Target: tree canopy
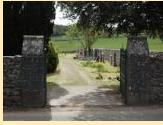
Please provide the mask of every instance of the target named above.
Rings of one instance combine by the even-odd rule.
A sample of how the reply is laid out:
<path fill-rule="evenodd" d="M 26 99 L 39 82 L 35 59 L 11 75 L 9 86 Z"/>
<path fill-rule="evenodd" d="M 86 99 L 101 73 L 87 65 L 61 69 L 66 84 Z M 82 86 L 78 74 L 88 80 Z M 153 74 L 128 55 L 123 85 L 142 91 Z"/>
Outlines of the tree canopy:
<path fill-rule="evenodd" d="M 119 1 L 118 2 L 108 1 L 103 2 L 99 1 L 84 1 L 76 2 L 72 1 L 70 2 L 58 2 L 61 7 L 61 8 L 66 10 L 66 16 L 73 19 L 78 17 L 78 26 L 81 27 L 93 27 L 98 29 L 103 28 L 101 29 L 105 29 L 109 32 L 113 32 L 113 28 L 116 32 L 118 34 L 122 33 L 126 33 L 132 35 L 137 35 L 141 33 L 145 33 L 146 35 L 153 36 L 158 36 L 163 39 L 163 6 L 162 2 L 154 1 L 143 2 Z"/>
<path fill-rule="evenodd" d="M 21 54 L 21 50 L 22 46 L 23 35 L 43 35 L 45 39 L 46 44 L 53 30 L 53 25 L 50 20 L 55 18 L 55 13 L 54 2 L 49 2 L 41 1 L 43 2 L 29 1 L 4 1 L 3 4 L 3 34 L 4 48 L 3 46 L 4 52 L 3 50 L 4 55 L 10 55 Z"/>
<path fill-rule="evenodd" d="M 76 24 L 72 24 L 74 25 L 70 25 L 67 32 L 66 31 L 66 35 L 70 38 L 72 39 L 70 40 L 78 39 L 79 43 L 80 42 L 82 49 L 83 47 L 86 51 L 87 49 L 87 51 L 90 56 L 91 52 L 91 48 L 94 43 L 95 43 L 98 38 L 98 31 L 97 33 L 94 29 L 87 27 L 89 28 L 81 28 L 79 29 Z"/>
<path fill-rule="evenodd" d="M 77 39 L 79 39 L 80 34 L 81 35 L 79 30 L 77 26 L 75 25 L 77 24 L 72 24 L 74 25 L 70 25 L 69 24 L 68 29 L 65 34 L 66 34 L 66 36 L 72 40 Z"/>

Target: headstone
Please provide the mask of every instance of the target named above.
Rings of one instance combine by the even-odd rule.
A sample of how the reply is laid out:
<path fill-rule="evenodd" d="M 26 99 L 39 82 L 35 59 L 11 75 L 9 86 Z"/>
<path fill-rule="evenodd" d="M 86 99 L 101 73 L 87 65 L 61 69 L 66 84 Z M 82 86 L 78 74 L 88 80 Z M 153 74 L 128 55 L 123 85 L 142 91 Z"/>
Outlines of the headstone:
<path fill-rule="evenodd" d="M 116 52 L 114 52 L 114 62 L 113 60 L 114 64 L 112 65 L 117 66 L 116 57 Z"/>

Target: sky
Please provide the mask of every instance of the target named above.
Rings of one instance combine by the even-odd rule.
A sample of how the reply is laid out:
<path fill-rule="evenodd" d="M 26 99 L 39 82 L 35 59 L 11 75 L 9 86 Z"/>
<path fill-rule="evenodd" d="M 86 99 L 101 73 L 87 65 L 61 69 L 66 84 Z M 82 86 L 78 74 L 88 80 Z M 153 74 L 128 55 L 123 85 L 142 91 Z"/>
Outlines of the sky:
<path fill-rule="evenodd" d="M 65 26 L 73 24 L 77 22 L 77 20 L 72 20 L 74 21 L 67 19 L 69 18 L 64 18 L 64 13 L 65 12 L 61 11 L 60 7 L 57 7 L 56 10 L 56 18 L 55 16 L 54 24 L 62 25 L 66 25 Z"/>

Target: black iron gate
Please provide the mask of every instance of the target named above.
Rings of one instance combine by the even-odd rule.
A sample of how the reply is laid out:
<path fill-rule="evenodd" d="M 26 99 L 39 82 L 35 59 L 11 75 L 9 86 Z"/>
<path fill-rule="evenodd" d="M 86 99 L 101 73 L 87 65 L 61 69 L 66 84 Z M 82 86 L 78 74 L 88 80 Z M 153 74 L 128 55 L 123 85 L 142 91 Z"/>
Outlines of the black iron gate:
<path fill-rule="evenodd" d="M 123 97 L 125 104 L 127 101 L 127 87 L 126 72 L 126 63 L 127 57 L 126 50 L 125 49 L 121 49 L 120 52 L 120 91 L 122 95 L 122 99 Z"/>

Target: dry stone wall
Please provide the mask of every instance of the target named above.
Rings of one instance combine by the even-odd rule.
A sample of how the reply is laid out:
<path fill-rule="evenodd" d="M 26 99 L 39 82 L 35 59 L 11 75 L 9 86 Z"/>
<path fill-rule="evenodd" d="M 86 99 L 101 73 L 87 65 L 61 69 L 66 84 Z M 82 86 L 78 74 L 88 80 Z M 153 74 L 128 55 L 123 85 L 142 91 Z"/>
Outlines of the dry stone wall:
<path fill-rule="evenodd" d="M 3 85 L 4 91 L 3 89 L 4 93 L 4 106 L 14 107 L 22 105 L 21 97 L 22 93 L 21 88 L 21 72 L 22 60 L 22 56 L 7 56 L 3 58 L 3 75 L 4 73 L 3 82 L 4 83 Z"/>
<path fill-rule="evenodd" d="M 145 73 L 148 73 L 148 79 L 150 86 L 149 90 L 150 94 L 149 92 L 150 98 L 150 103 L 158 103 L 156 104 L 160 103 L 163 104 L 163 53 L 157 53 L 155 57 L 149 57 L 148 65 L 148 69 L 145 69 L 148 71 Z"/>
<path fill-rule="evenodd" d="M 20 56 L 4 56 L 3 59 L 4 59 L 3 66 L 4 66 L 3 70 L 3 76 L 4 82 L 3 80 L 4 90 L 4 107 L 41 107 L 46 105 L 46 63 L 44 51 L 44 38 L 41 36 L 24 36 L 23 46 L 22 51 L 22 55 Z"/>
<path fill-rule="evenodd" d="M 163 53 L 161 52 L 153 52 L 149 53 L 149 51 L 146 37 L 141 37 L 135 36 L 137 37 L 129 37 L 128 40 L 127 48 L 125 51 L 121 51 L 121 69 L 120 73 L 121 79 L 120 77 L 121 83 L 121 91 L 124 98 L 125 99 L 125 103 L 131 105 L 137 105 L 158 104 L 163 103 Z"/>

